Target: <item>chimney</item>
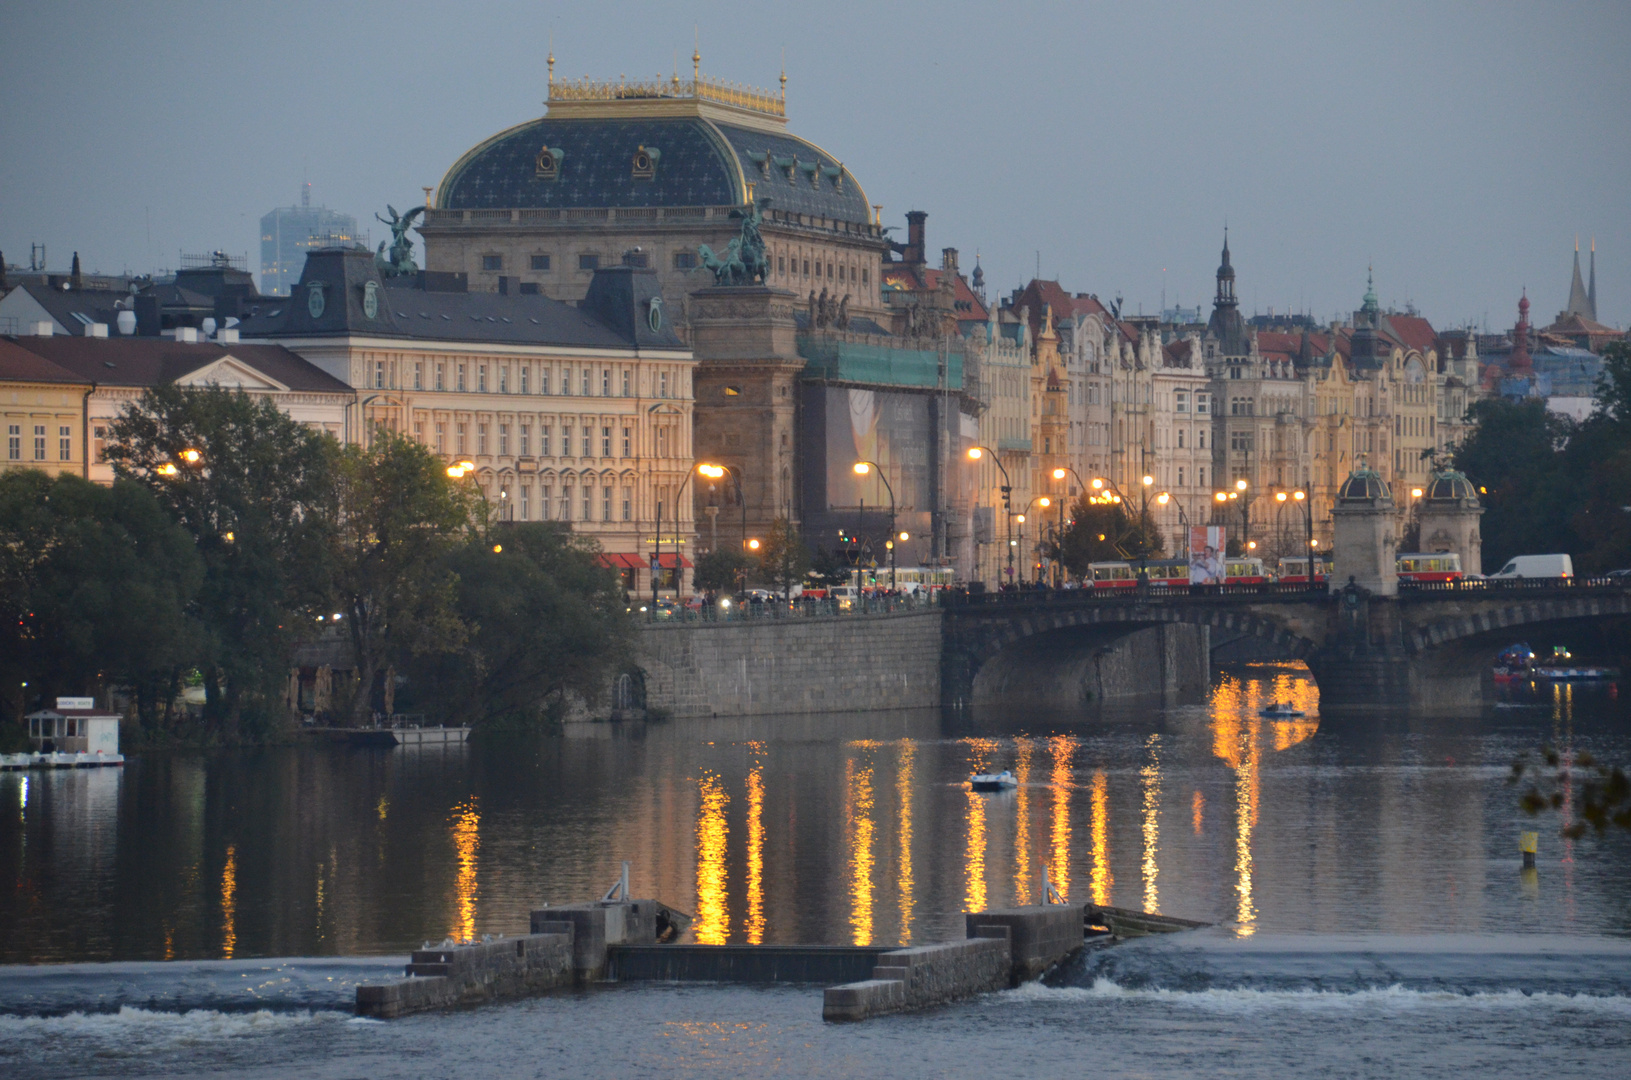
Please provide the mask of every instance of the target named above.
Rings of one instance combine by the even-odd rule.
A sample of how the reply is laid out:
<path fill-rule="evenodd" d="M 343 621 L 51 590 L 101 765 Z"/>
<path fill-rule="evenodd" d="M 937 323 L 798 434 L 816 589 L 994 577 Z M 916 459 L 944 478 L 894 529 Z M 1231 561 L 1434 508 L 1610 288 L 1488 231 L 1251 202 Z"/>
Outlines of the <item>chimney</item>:
<path fill-rule="evenodd" d="M 40 336 L 49 337 L 54 335 L 55 326 L 53 322 L 49 320 L 42 320 L 28 323 L 28 336 Z"/>
<path fill-rule="evenodd" d="M 7 289 L 6 268 L 3 252 L 0 252 L 0 293 L 4 293 Z"/>
<path fill-rule="evenodd" d="M 176 327 L 173 332 L 174 340 L 179 343 L 199 343 L 199 329 L 191 327 Z"/>
<path fill-rule="evenodd" d="M 83 289 L 83 283 L 79 253 L 75 250 L 72 260 L 70 280 L 70 287 L 76 291 Z"/>
<path fill-rule="evenodd" d="M 942 269 L 955 275 L 958 271 L 958 249 L 951 247 L 947 247 L 942 250 Z"/>
<path fill-rule="evenodd" d="M 100 322 L 94 323 L 86 324 L 83 329 L 83 336 L 90 338 L 108 338 L 108 324 Z"/>
<path fill-rule="evenodd" d="M 223 344 L 238 343 L 240 339 L 240 333 L 239 328 L 222 328 L 217 331 L 215 339 L 218 344 Z"/>
<path fill-rule="evenodd" d="M 926 259 L 925 224 L 927 213 L 922 211 L 909 211 L 906 216 L 908 224 L 908 237 L 902 261 L 910 265 L 925 265 Z"/>

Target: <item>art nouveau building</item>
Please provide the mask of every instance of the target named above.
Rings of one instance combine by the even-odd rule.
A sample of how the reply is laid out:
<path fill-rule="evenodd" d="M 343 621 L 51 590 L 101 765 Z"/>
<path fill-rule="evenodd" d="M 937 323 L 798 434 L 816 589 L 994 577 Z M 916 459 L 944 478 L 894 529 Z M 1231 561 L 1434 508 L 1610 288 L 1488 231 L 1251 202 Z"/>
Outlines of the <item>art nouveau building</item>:
<path fill-rule="evenodd" d="M 470 460 L 472 476 L 498 518 L 517 521 L 560 520 L 600 542 L 606 562 L 619 568 L 630 590 L 650 588 L 649 558 L 660 551 L 666 585 L 689 564 L 694 533 L 689 492 L 681 493 L 692 468 L 692 356 L 673 331 L 653 270 L 629 267 L 601 268 L 578 306 L 533 295 L 464 292 L 455 274 L 381 278 L 371 253 L 358 249 L 326 249 L 313 253 L 291 298 L 243 321 L 243 336 L 284 345 L 356 390 L 350 429 L 358 439 L 381 427 L 411 436 L 450 462 Z"/>

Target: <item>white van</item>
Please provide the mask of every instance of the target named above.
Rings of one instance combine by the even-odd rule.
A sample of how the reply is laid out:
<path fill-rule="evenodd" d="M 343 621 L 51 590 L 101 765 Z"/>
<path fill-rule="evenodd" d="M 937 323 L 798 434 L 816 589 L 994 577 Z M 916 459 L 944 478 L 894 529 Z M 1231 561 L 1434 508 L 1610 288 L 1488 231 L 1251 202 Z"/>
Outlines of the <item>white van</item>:
<path fill-rule="evenodd" d="M 1492 579 L 1513 578 L 1572 578 L 1574 574 L 1571 556 L 1567 554 L 1516 555 L 1496 573 L 1489 575 Z"/>

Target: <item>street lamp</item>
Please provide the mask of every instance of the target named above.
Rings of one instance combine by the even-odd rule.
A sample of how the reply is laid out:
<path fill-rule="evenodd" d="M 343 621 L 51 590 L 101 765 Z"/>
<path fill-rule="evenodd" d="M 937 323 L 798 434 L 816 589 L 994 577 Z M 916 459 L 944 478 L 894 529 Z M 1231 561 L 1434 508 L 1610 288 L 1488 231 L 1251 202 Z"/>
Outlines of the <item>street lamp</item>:
<path fill-rule="evenodd" d="M 1315 554 L 1316 544 L 1313 538 L 1312 519 L 1312 501 L 1305 491 L 1299 489 L 1290 493 L 1290 498 L 1296 502 L 1301 503 L 1305 512 L 1308 567 L 1308 590 L 1314 591 L 1316 583 L 1316 567 Z M 1276 500 L 1283 504 L 1287 501 L 1288 495 L 1285 491 L 1276 492 Z"/>
<path fill-rule="evenodd" d="M 896 530 L 896 506 L 893 491 L 882 469 L 874 462 L 862 460 L 854 463 L 853 472 L 860 477 L 875 472 L 879 480 L 883 482 L 890 501 L 890 533 L 892 537 Z M 890 562 L 890 589 L 893 594 L 896 586 L 896 557 L 894 544 L 892 539 L 888 545 Z"/>
<path fill-rule="evenodd" d="M 967 452 L 968 458 L 977 462 L 984 456 L 989 455 L 992 463 L 997 467 L 1003 478 L 1001 489 L 1005 513 L 1005 529 L 1008 551 L 1008 579 L 1012 584 L 1014 576 L 1014 546 L 1012 530 L 1011 484 L 1008 475 L 997 454 L 982 446 L 973 446 Z"/>
<path fill-rule="evenodd" d="M 1035 505 L 1047 510 L 1052 504 L 1052 500 L 1047 496 L 1033 496 L 1027 503 L 1022 513 L 1017 516 L 1017 520 L 1020 525 L 1020 535 L 1019 548 L 1024 549 L 1024 531 L 1023 526 L 1031 506 Z M 1037 531 L 1037 536 L 1040 543 L 1042 534 L 1040 527 Z M 1038 572 L 1036 580 L 1040 580 L 1040 566 Z"/>
<path fill-rule="evenodd" d="M 1056 468 L 1052 471 L 1053 479 L 1063 481 L 1067 475 L 1074 478 L 1079 488 L 1085 493 L 1087 486 L 1074 468 L 1069 466 Z M 1063 522 L 1064 502 L 1062 498 L 1058 510 L 1057 527 L 1059 540 L 1062 544 L 1064 528 Z M 1056 574 L 1056 586 L 1062 586 L 1064 569 L 1062 559 L 1057 559 L 1058 568 Z"/>

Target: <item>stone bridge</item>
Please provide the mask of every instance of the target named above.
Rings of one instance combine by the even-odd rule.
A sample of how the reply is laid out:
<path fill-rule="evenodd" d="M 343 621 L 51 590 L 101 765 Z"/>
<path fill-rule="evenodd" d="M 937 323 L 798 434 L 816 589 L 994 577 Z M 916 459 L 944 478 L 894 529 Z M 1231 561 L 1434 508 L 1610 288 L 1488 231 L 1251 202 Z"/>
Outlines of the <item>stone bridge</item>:
<path fill-rule="evenodd" d="M 1135 664 L 1152 690 L 1171 690 L 1193 680 L 1197 657 L 1203 687 L 1211 650 L 1223 646 L 1252 659 L 1304 660 L 1320 687 L 1322 712 L 1379 706 L 1477 707 L 1484 698 L 1493 656 L 1504 645 L 1547 630 L 1603 629 L 1609 620 L 1631 615 L 1631 585 L 1621 579 L 1585 578 L 1568 581 L 1481 581 L 1402 589 L 1398 596 L 1382 597 L 1352 586 L 1331 594 L 1285 585 L 1098 591 L 1023 592 L 951 597 L 943 613 L 941 675 L 942 704 L 1032 700 L 1039 705 L 1069 705 L 1092 699 L 1097 665 L 1117 659 Z M 1128 652 L 1123 643 L 1130 637 L 1144 638 L 1145 647 Z"/>

